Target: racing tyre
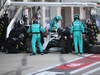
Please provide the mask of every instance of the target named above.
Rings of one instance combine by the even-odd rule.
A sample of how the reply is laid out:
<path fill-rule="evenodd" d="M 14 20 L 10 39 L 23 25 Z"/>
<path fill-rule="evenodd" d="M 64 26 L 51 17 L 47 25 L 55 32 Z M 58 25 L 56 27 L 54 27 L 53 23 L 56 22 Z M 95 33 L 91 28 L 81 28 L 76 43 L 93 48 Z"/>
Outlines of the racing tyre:
<path fill-rule="evenodd" d="M 89 47 L 89 51 L 88 49 L 89 53 L 93 53 L 98 54 L 100 53 L 100 45 L 90 45 Z"/>

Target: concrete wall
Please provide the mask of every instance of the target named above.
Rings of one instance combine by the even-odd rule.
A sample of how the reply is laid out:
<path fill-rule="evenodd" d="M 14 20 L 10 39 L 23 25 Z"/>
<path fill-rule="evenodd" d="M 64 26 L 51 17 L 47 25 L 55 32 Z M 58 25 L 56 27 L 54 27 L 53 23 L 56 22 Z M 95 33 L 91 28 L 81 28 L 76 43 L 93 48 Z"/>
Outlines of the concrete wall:
<path fill-rule="evenodd" d="M 86 19 L 90 18 L 90 9 L 86 8 Z"/>
<path fill-rule="evenodd" d="M 63 27 L 65 27 L 69 25 L 70 23 L 71 25 L 71 7 L 67 7 L 66 9 L 65 7 L 65 14 L 64 12 L 65 16 L 65 20 L 64 21 L 65 23 Z"/>
<path fill-rule="evenodd" d="M 52 19 L 56 16 L 54 15 L 57 15 L 57 7 L 50 7 L 50 19 Z"/>
<path fill-rule="evenodd" d="M 79 14 L 80 16 L 80 8 L 78 7 L 74 7 L 74 14 Z"/>
<path fill-rule="evenodd" d="M 63 17 L 63 21 L 62 28 L 64 28 L 70 24 L 72 23 L 72 17 L 73 17 L 71 13 L 71 7 L 66 7 L 64 9 L 63 7 L 62 15 Z M 73 11 L 75 15 L 76 13 L 79 14 L 79 8 L 78 7 L 74 7 Z"/>

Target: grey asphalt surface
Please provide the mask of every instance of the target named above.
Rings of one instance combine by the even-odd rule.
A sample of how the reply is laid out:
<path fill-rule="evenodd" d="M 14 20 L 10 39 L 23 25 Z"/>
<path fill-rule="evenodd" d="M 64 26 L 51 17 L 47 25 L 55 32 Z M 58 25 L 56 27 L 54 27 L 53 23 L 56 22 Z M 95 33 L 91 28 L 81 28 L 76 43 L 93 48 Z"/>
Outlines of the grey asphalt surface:
<path fill-rule="evenodd" d="M 29 56 L 29 54 L 27 53 L 11 54 L 0 53 L 0 75 L 24 75 L 31 72 L 35 72 L 41 69 L 42 69 L 53 66 L 59 64 L 63 63 L 63 61 L 61 61 L 59 56 L 60 54 L 60 52 L 53 52 L 55 53 L 51 53 L 43 55 L 38 54 L 35 56 Z M 65 62 L 66 62 L 70 60 L 72 60 L 79 57 L 80 56 L 76 56 L 72 54 L 63 54 L 64 63 Z"/>
<path fill-rule="evenodd" d="M 62 64 L 62 63 L 75 59 L 80 57 L 78 56 L 76 56 L 72 54 L 63 54 L 62 53 L 63 57 L 61 57 L 61 53 L 59 52 L 52 52 L 48 54 L 43 54 L 45 55 L 37 54 L 36 56 L 32 56 L 28 55 L 31 53 L 25 53 L 11 54 L 6 54 L 2 52 L 0 52 L 0 75 L 23 75 L 33 72 L 35 72 L 42 69 L 53 66 L 58 64 Z M 100 42 L 100 35 L 98 37 Z M 62 58 L 64 59 L 61 59 Z"/>

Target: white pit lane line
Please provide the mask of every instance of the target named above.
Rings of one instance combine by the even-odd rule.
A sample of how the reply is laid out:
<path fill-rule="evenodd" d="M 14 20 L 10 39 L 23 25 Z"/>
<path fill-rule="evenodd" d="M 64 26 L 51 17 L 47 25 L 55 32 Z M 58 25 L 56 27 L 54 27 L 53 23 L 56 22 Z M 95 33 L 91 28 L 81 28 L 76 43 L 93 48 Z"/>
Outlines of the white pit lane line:
<path fill-rule="evenodd" d="M 100 70 L 100 67 L 96 68 L 83 74 L 81 75 L 89 75 L 95 72 Z"/>
<path fill-rule="evenodd" d="M 100 61 L 97 62 L 92 64 L 82 68 L 75 70 L 70 72 L 70 74 L 74 74 L 81 71 L 93 66 L 98 65 L 96 64 L 100 64 Z"/>

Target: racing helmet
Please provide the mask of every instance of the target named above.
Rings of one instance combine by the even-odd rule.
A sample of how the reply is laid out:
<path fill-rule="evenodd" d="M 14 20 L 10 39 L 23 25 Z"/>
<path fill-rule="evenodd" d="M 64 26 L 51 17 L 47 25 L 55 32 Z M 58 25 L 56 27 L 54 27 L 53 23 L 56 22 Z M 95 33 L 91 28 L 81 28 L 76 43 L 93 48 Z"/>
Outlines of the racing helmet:
<path fill-rule="evenodd" d="M 74 20 L 78 19 L 79 21 L 79 14 L 75 14 L 74 16 Z"/>
<path fill-rule="evenodd" d="M 26 22 L 28 18 L 28 15 L 24 15 L 23 18 L 24 21 Z"/>
<path fill-rule="evenodd" d="M 28 19 L 28 15 L 24 15 L 25 18 Z"/>
<path fill-rule="evenodd" d="M 23 20 L 19 20 L 18 23 L 18 25 L 23 25 L 24 23 L 24 21 Z"/>

